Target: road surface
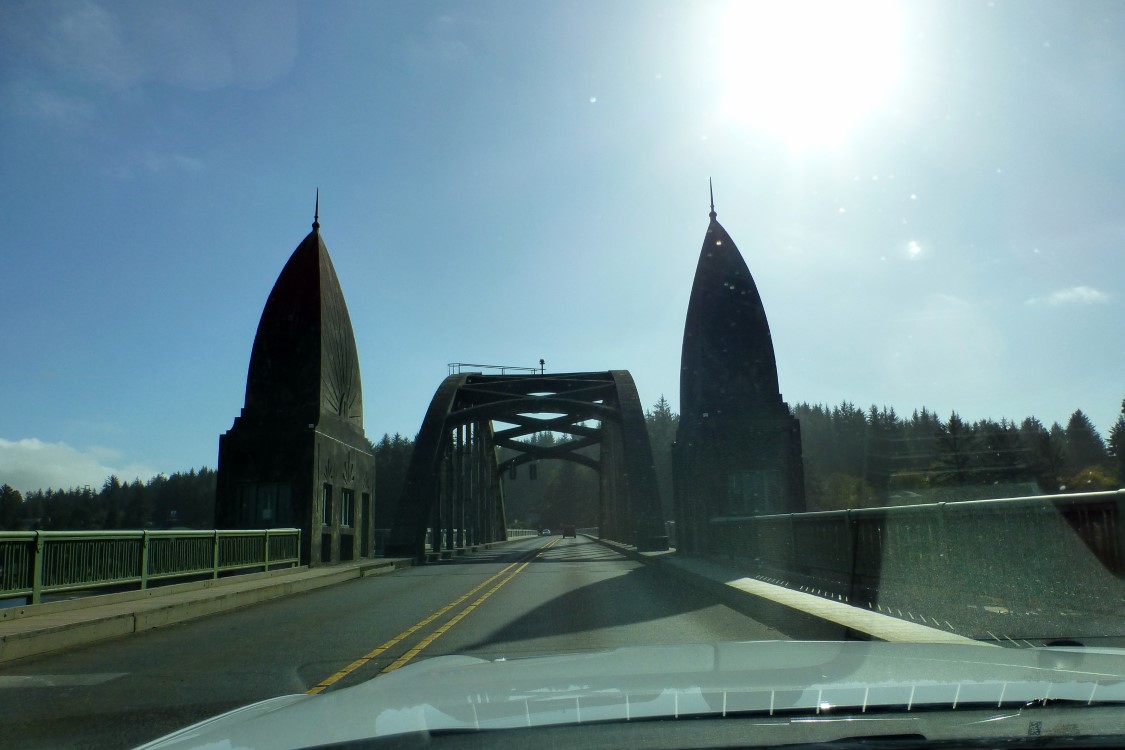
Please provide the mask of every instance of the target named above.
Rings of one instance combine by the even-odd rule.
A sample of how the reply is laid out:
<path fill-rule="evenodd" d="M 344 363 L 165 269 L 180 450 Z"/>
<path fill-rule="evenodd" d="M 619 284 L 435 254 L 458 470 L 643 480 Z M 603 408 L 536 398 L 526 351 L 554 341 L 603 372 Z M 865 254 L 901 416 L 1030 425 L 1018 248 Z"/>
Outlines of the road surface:
<path fill-rule="evenodd" d="M 281 694 L 333 690 L 376 677 L 381 671 L 442 654 L 468 654 L 491 658 L 606 649 L 629 645 L 785 638 L 781 633 L 715 601 L 679 581 L 662 578 L 657 570 L 629 560 L 590 539 L 529 538 L 452 561 L 357 580 L 170 627 L 0 667 L 0 734 L 7 748 L 127 748 L 233 707 Z"/>

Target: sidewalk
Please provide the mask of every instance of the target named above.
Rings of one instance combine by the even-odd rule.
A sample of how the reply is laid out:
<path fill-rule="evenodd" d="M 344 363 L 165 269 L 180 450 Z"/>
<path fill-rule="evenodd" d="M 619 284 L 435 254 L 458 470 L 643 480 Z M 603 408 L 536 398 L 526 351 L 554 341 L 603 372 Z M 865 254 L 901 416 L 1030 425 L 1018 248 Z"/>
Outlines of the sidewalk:
<path fill-rule="evenodd" d="M 103 595 L 0 609 L 0 664 L 7 662 L 184 621 L 362 577 L 387 573 L 412 565 L 410 558 L 375 558 L 325 567 L 301 567 Z"/>
<path fill-rule="evenodd" d="M 638 552 L 632 547 L 610 541 L 589 537 L 633 560 L 658 567 L 668 575 L 675 576 L 715 596 L 724 603 L 784 632 L 800 632 L 805 639 L 842 640 L 859 638 L 895 642 L 968 644 L 986 646 L 994 645 L 947 631 L 766 582 L 746 575 L 746 571 L 700 558 L 678 557 L 673 550 L 662 552 Z"/>

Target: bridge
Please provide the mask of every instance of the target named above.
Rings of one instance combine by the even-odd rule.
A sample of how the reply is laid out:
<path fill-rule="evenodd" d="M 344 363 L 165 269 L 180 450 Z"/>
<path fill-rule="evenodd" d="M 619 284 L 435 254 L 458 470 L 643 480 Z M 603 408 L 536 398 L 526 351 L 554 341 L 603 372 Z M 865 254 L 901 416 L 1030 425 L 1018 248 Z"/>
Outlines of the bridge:
<path fill-rule="evenodd" d="M 690 641 L 865 638 L 959 643 L 970 640 L 1009 647 L 1042 645 L 1081 622 L 1091 628 L 1084 635 L 1116 632 L 1123 595 L 1120 578 L 1099 557 L 1120 546 L 1091 547 L 1070 522 L 1086 514 L 1091 530 L 1122 511 L 1125 492 L 1039 502 L 1043 530 L 994 505 L 967 509 L 901 509 L 850 519 L 860 544 L 852 582 L 828 570 L 848 557 L 838 546 L 817 554 L 831 519 L 808 516 L 729 520 L 727 533 L 742 527 L 722 557 L 638 551 L 632 546 L 598 540 L 590 529 L 574 538 L 529 536 L 464 552 L 440 563 L 402 567 L 372 560 L 238 577 L 250 582 L 113 602 L 91 627 L 107 628 L 136 617 L 131 634 L 79 646 L 68 642 L 68 623 L 92 614 L 95 599 L 39 605 L 47 615 L 0 616 L 0 637 L 22 628 L 57 640 L 55 652 L 0 662 L 0 730 L 26 748 L 128 747 L 231 708 L 279 694 L 337 690 L 432 656 L 457 653 L 492 658 L 592 651 L 636 644 L 668 645 Z M 959 531 L 992 515 L 992 527 L 977 534 L 1011 542 L 989 552 L 988 565 L 957 585 L 957 597 L 905 584 L 928 580 L 935 569 L 912 553 L 921 550 L 940 562 L 942 554 L 920 544 L 942 522 L 952 533 L 938 547 L 954 557 L 937 570 L 974 571 L 969 548 L 956 546 Z M 872 597 L 867 541 L 883 537 L 883 583 Z M 1036 563 L 1036 575 L 1055 566 L 1053 577 L 1030 580 L 1020 569 L 1037 556 L 1054 562 Z M 259 603 L 223 611 L 221 601 L 244 595 Z M 746 539 L 787 540 L 767 553 Z M 1125 645 L 1125 639 L 1079 638 L 1090 645 Z M 1087 593 L 1074 593 L 1076 577 L 1086 581 Z M 973 585 L 982 579 L 994 583 L 973 595 Z M 7 650 L 17 639 L 0 641 Z"/>
<path fill-rule="evenodd" d="M 521 464 L 540 460 L 564 460 L 581 464 L 599 473 L 599 527 L 607 537 L 647 550 L 667 549 L 668 542 L 660 507 L 654 464 L 639 397 L 631 375 L 626 370 L 595 373 L 529 374 L 509 375 L 451 374 L 439 385 L 417 437 L 401 503 L 386 548 L 387 554 L 420 558 L 426 554 L 427 532 L 434 530 L 429 547 L 434 555 L 481 541 L 501 541 L 504 513 L 502 478 Z M 541 432 L 567 435 L 566 441 L 545 448 L 519 439 Z M 516 454 L 501 462 L 496 455 L 500 446 Z M 496 423 L 507 423 L 507 429 L 495 430 Z M 583 451 L 596 447 L 596 458 Z"/>
<path fill-rule="evenodd" d="M 0 592 L 32 600 L 0 609 L 0 732 L 27 748 L 127 747 L 255 700 L 283 694 L 335 691 L 432 656 L 458 653 L 493 659 L 597 650 L 629 645 L 748 640 L 863 638 L 1028 648 L 1068 637 L 1092 645 L 1125 645 L 1125 639 L 1107 637 L 1125 617 L 1125 491 L 810 513 L 804 505 L 800 428 L 779 394 L 770 330 L 752 276 L 712 207 L 686 318 L 681 367 L 681 423 L 675 446 L 650 445 L 633 377 L 625 370 L 546 374 L 542 367 L 491 374 L 457 371 L 436 384 L 381 558 L 375 555 L 373 464 L 363 433 L 357 356 L 346 307 L 316 220 L 271 291 L 253 347 L 245 407 L 221 441 L 217 530 L 171 535 L 133 530 L 89 538 L 36 532 L 0 537 Z M 598 526 L 565 538 L 508 529 L 503 477 L 516 466 L 547 460 L 572 461 L 599 473 Z M 654 451 L 669 451 L 674 465 L 676 547 L 671 550 L 654 473 Z M 549 448 L 525 440 L 543 430 L 566 437 Z M 129 588 L 102 596 L 66 599 L 97 586 Z"/>

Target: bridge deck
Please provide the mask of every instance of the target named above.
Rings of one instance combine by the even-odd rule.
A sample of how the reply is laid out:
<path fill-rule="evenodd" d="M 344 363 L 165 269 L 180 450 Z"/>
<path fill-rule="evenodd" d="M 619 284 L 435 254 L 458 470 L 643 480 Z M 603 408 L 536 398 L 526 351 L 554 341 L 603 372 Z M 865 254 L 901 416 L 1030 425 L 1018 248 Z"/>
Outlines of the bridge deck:
<path fill-rule="evenodd" d="M 912 622 L 912 612 L 896 617 L 850 605 L 788 583 L 747 577 L 745 570 L 659 553 L 645 553 L 584 538 L 530 537 L 435 564 L 401 570 L 393 575 L 366 575 L 363 565 L 322 569 L 244 581 L 240 586 L 261 593 L 285 578 L 292 594 L 210 617 L 198 617 L 221 600 L 238 607 L 229 590 L 210 589 L 99 606 L 105 622 L 132 620 L 121 632 L 136 634 L 51 654 L 0 663 L 0 734 L 21 738 L 24 748 L 126 747 L 234 707 L 275 695 L 336 690 L 419 659 L 451 653 L 495 658 L 608 649 L 626 645 L 745 640 L 873 638 L 888 640 L 964 643 L 974 634 Z M 76 622 L 85 608 L 59 606 L 53 616 L 11 617 L 0 622 L 0 634 L 39 629 L 50 639 L 59 623 Z M 352 578 L 338 585 L 296 592 L 334 579 Z M 1042 645 L 991 637 L 1004 646 Z M 182 617 L 174 617 L 174 600 L 183 602 Z"/>
<path fill-rule="evenodd" d="M 693 587 L 585 538 L 573 538 L 532 537 L 437 564 L 403 569 L 391 575 L 366 577 L 240 609 L 63 652 L 0 664 L 0 732 L 27 748 L 128 747 L 203 718 L 252 701 L 283 694 L 338 689 L 370 678 L 409 660 L 454 653 L 493 658 L 605 649 L 638 644 L 786 639 L 787 633 L 742 614 Z"/>

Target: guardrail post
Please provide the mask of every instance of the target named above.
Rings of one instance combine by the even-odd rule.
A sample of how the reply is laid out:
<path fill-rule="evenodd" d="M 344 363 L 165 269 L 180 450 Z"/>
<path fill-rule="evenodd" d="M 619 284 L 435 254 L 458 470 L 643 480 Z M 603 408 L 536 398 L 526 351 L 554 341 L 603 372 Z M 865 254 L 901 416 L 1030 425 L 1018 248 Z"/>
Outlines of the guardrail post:
<path fill-rule="evenodd" d="M 849 572 L 849 578 L 847 588 L 847 597 L 850 602 L 861 603 L 857 594 L 857 587 L 856 583 L 857 573 L 858 545 L 858 527 L 852 517 L 852 509 L 845 509 L 844 513 L 846 546 L 848 557 L 847 563 Z"/>
<path fill-rule="evenodd" d="M 213 543 L 213 562 L 212 579 L 218 579 L 220 557 L 220 532 L 217 528 L 214 532 Z"/>
<path fill-rule="evenodd" d="M 45 541 L 42 536 L 40 531 L 36 531 L 34 556 L 33 560 L 32 583 L 32 591 L 31 604 L 36 604 L 41 603 L 43 566 L 44 548 Z"/>
<path fill-rule="evenodd" d="M 800 551 L 798 549 L 798 537 L 794 512 L 786 515 L 789 524 L 790 552 L 789 559 L 785 561 L 790 571 L 797 571 L 798 561 L 802 559 Z"/>
<path fill-rule="evenodd" d="M 141 556 L 140 579 L 140 587 L 142 590 L 147 589 L 148 575 L 149 542 L 148 531 L 143 529 L 142 534 Z"/>
<path fill-rule="evenodd" d="M 949 581 L 948 576 L 952 574 L 952 564 L 946 520 L 946 502 L 938 502 L 938 509 L 937 513 L 938 519 L 938 563 L 935 567 L 936 580 Z"/>
<path fill-rule="evenodd" d="M 1125 515 L 1123 511 L 1125 507 L 1125 490 L 1119 490 L 1116 497 L 1111 500 L 1114 506 L 1107 519 L 1112 532 L 1111 537 L 1114 541 L 1114 547 L 1116 554 L 1114 562 L 1116 566 L 1114 572 L 1120 577 L 1125 571 Z"/>
<path fill-rule="evenodd" d="M 270 530 L 265 528 L 264 533 L 264 571 L 268 572 L 270 561 Z"/>

